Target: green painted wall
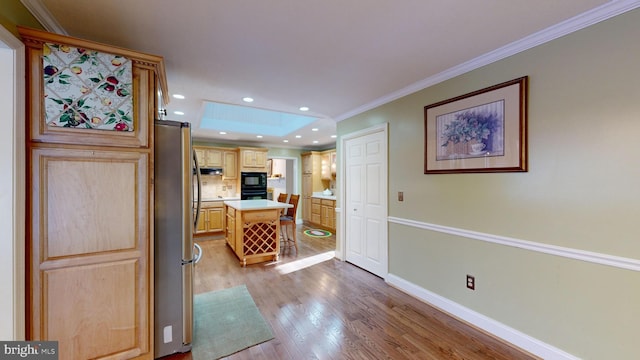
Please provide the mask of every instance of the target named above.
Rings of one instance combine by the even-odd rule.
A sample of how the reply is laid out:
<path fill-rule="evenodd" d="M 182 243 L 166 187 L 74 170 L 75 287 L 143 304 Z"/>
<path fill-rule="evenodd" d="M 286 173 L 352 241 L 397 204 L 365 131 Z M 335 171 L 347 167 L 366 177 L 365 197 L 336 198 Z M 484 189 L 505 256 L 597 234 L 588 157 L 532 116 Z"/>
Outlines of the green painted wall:
<path fill-rule="evenodd" d="M 19 25 L 44 30 L 42 26 L 21 3 L 20 0 L 2 0 L 0 7 L 0 24 L 19 38 L 18 32 L 15 25 Z"/>
<path fill-rule="evenodd" d="M 635 10 L 415 93 L 338 123 L 338 136 L 385 122 L 389 122 L 389 216 L 609 255 L 640 260 L 640 228 L 637 224 L 640 211 L 640 139 L 640 73 L 638 69 L 640 28 L 640 10 Z M 389 228 L 389 269 L 390 273 L 574 355 L 586 359 L 634 359 L 638 357 L 636 345 L 640 320 L 640 273 L 632 271 L 390 223 Z M 424 130 L 423 119 L 424 106 L 519 77 L 529 75 L 529 172 L 518 173 L 423 175 Z M 476 275 L 476 292 L 465 288 L 465 274 Z M 395 194 L 404 191 L 405 202 L 398 202 Z"/>

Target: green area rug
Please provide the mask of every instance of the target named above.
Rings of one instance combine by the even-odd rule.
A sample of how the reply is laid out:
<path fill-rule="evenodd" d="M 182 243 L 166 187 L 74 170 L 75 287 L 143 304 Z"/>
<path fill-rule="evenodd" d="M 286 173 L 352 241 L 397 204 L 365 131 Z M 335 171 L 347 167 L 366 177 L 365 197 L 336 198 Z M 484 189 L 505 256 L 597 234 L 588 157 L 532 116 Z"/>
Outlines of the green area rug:
<path fill-rule="evenodd" d="M 328 237 L 332 235 L 332 233 L 328 231 L 324 230 L 316 229 L 312 229 L 310 230 L 306 230 L 305 229 L 304 234 L 311 237 Z"/>
<path fill-rule="evenodd" d="M 241 285 L 233 288 L 195 295 L 194 300 L 194 320 L 195 324 L 194 337 L 192 345 L 192 359 L 197 360 L 208 360 L 221 358 L 274 338 L 273 333 L 261 314 L 245 285 Z"/>

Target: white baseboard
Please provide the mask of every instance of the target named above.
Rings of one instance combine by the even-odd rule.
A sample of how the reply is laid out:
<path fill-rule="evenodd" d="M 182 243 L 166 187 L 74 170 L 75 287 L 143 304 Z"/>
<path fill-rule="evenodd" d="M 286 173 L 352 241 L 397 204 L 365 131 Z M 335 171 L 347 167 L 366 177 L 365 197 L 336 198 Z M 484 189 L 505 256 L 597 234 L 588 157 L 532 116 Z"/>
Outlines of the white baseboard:
<path fill-rule="evenodd" d="M 519 331 L 443 297 L 392 274 L 388 274 L 386 280 L 388 284 L 437 308 L 514 345 L 544 359 L 571 360 L 578 360 L 580 359 L 557 348 L 543 342 Z"/>

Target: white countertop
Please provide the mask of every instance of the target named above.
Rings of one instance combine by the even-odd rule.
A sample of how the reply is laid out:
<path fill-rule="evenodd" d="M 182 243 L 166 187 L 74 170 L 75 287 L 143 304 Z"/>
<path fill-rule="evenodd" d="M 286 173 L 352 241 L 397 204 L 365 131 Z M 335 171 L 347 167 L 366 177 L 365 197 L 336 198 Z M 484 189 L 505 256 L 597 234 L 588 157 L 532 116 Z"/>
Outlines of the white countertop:
<path fill-rule="evenodd" d="M 253 210 L 278 209 L 287 208 L 292 208 L 293 205 L 270 200 L 228 200 L 223 202 L 224 204 L 233 208 L 240 211 Z"/>
<path fill-rule="evenodd" d="M 240 196 L 236 196 L 232 197 L 225 197 L 207 198 L 202 198 L 201 200 L 204 202 L 220 201 L 235 200 L 240 200 Z"/>
<path fill-rule="evenodd" d="M 312 196 L 313 198 L 317 198 L 331 200 L 336 200 L 336 196 L 334 195 L 324 195 L 320 193 L 313 193 Z"/>

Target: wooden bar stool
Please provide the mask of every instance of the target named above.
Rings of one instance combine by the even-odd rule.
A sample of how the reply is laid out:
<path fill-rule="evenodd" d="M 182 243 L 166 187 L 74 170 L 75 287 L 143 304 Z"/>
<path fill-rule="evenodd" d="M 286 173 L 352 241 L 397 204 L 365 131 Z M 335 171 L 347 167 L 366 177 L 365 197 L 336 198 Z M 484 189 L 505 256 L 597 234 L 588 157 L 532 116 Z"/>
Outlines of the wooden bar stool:
<path fill-rule="evenodd" d="M 282 234 L 283 244 L 287 244 L 287 248 L 288 247 L 292 246 L 288 243 L 292 241 L 297 253 L 298 249 L 296 233 L 296 216 L 299 199 L 299 195 L 292 194 L 289 199 L 289 204 L 294 206 L 291 208 L 285 209 L 286 213 L 280 217 L 280 225 Z M 292 240 L 289 238 L 288 231 L 291 227 L 292 235 Z M 285 248 L 282 245 L 281 248 Z"/>

